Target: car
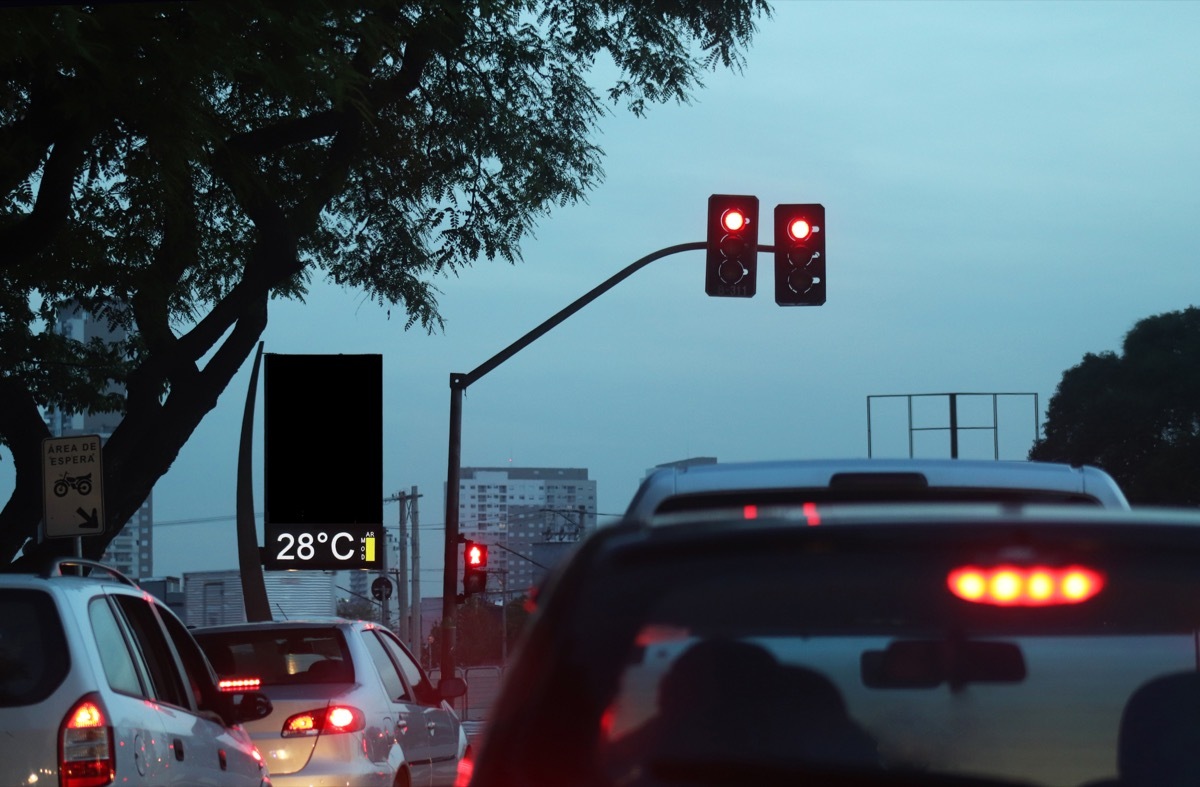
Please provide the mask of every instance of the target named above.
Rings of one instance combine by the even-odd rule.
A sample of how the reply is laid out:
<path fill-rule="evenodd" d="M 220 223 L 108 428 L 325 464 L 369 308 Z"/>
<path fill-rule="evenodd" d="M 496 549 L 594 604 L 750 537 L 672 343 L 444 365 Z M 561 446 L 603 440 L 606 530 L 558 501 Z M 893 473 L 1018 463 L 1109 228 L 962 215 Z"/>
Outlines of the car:
<path fill-rule="evenodd" d="M 1200 510 L 1121 510 L 1067 505 L 919 503 L 819 504 L 677 513 L 610 525 L 590 535 L 548 581 L 493 708 L 469 776 L 471 787 L 759 785 L 1172 785 L 1200 783 Z"/>
<path fill-rule="evenodd" d="M 258 692 L 219 693 L 213 671 L 183 623 L 163 604 L 115 569 L 89 560 L 65 557 L 54 559 L 37 573 L 0 573 L 0 784 L 69 787 L 103 787 L 107 785 L 265 787 L 271 783 L 264 761 L 241 724 L 270 712 L 270 701 Z"/>
<path fill-rule="evenodd" d="M 215 667 L 223 686 L 255 686 L 271 699 L 275 712 L 246 726 L 270 767 L 275 787 L 337 785 L 341 787 L 422 787 L 454 784 L 460 760 L 470 757 L 468 738 L 448 700 L 466 693 L 462 678 L 445 678 L 435 687 L 412 654 L 388 628 L 368 621 L 332 617 L 199 627 L 192 632 Z"/>
<path fill-rule="evenodd" d="M 626 519 L 646 519 L 658 513 L 744 505 L 765 505 L 789 502 L 1011 501 L 1053 503 L 1078 503 L 1120 509 L 1131 507 L 1116 481 L 1100 468 L 1085 465 L 1009 460 L 926 459 L 853 459 L 849 458 L 666 465 L 651 471 L 640 484 L 624 515 Z"/>

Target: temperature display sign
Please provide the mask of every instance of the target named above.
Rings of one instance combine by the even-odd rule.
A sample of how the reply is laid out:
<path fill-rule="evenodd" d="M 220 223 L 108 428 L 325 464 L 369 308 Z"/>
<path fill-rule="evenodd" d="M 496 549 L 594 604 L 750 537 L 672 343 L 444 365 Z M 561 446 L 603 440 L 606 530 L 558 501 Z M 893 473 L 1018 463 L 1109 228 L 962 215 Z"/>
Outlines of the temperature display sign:
<path fill-rule="evenodd" d="M 320 570 L 379 569 L 383 546 L 383 531 L 381 526 L 335 525 L 280 525 L 268 524 L 265 528 L 266 543 L 262 555 L 262 565 L 269 570 L 306 569 Z"/>

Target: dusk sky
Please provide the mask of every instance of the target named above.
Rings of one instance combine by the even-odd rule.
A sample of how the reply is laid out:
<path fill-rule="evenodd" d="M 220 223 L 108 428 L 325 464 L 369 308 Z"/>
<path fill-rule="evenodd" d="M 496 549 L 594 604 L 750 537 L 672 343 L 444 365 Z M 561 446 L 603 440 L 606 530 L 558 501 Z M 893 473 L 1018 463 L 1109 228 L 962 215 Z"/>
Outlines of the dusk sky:
<path fill-rule="evenodd" d="M 771 256 L 760 254 L 757 298 L 707 298 L 702 251 L 673 255 L 649 265 L 469 388 L 463 405 L 463 466 L 582 467 L 597 481 L 601 523 L 622 511 L 648 467 L 697 455 L 734 460 L 867 456 L 867 396 L 961 392 L 1037 394 L 1005 398 L 998 423 L 1002 458 L 1023 459 L 1063 372 L 1090 352 L 1119 351 L 1122 337 L 1140 318 L 1192 306 L 1200 289 L 1200 2 L 779 2 L 773 19 L 762 21 L 743 73 L 714 72 L 691 105 L 655 107 L 641 120 L 617 108 L 600 126 L 607 178 L 585 203 L 554 211 L 525 246 L 523 263 L 486 262 L 437 283 L 445 330 L 430 337 L 356 292 L 315 281 L 308 304 L 273 302 L 264 339 L 266 353 L 382 353 L 384 366 L 384 496 L 419 486 L 427 595 L 438 594 L 451 372 L 469 372 L 582 294 L 639 258 L 666 246 L 704 240 L 707 200 L 714 193 L 758 195 L 764 244 L 770 243 L 770 217 L 776 203 L 819 202 L 826 208 L 828 303 L 818 308 L 780 308 L 773 301 Z M 249 361 L 154 491 L 156 574 L 237 567 L 233 546 L 237 441 L 251 365 Z M 875 456 L 906 456 L 909 437 L 901 400 L 882 400 L 871 425 Z M 945 399 L 922 399 L 915 426 L 945 426 Z M 945 432 L 920 432 L 917 456 L 948 456 Z M 992 433 L 983 430 L 963 439 L 963 456 L 992 457 Z M 991 424 L 991 400 L 963 404 L 962 422 Z M 262 507 L 261 390 L 254 502 Z M 12 492 L 11 456 L 0 463 L 0 496 Z"/>

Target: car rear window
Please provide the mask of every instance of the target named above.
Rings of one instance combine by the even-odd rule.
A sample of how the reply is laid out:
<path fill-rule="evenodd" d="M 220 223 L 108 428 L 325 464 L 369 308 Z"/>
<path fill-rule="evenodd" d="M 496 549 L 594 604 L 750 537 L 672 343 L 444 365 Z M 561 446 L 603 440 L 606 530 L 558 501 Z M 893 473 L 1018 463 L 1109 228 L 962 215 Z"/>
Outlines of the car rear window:
<path fill-rule="evenodd" d="M 231 631 L 209 631 L 197 630 L 192 632 L 220 678 L 258 678 L 263 686 L 355 682 L 355 673 L 344 635 L 335 627 L 250 629 Z"/>
<path fill-rule="evenodd" d="M 50 595 L 39 590 L 18 589 L 5 591 L 0 598 L 0 707 L 11 707 L 35 704 L 50 695 L 68 674 L 69 662 L 66 642 L 56 605 Z"/>

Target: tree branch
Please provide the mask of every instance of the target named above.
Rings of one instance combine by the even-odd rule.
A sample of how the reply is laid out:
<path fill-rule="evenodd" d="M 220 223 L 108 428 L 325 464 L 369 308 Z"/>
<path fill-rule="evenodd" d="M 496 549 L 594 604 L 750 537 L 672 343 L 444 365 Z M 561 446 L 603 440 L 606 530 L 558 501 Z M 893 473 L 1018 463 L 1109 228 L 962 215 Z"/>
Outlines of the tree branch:
<path fill-rule="evenodd" d="M 88 135 L 78 128 L 64 127 L 54 140 L 53 148 L 45 166 L 40 180 L 37 199 L 31 213 L 0 231 L 0 268 L 14 266 L 23 262 L 47 246 L 53 238 L 55 231 L 67 222 L 75 179 L 83 161 Z"/>
<path fill-rule="evenodd" d="M 28 524 L 41 519 L 41 499 L 42 479 L 41 442 L 50 435 L 36 403 L 24 384 L 9 377 L 0 377 L 0 433 L 12 452 L 16 473 L 15 487 L 12 495 L 0 513 L 0 562 L 7 562 L 21 547 L 30 535 Z"/>

